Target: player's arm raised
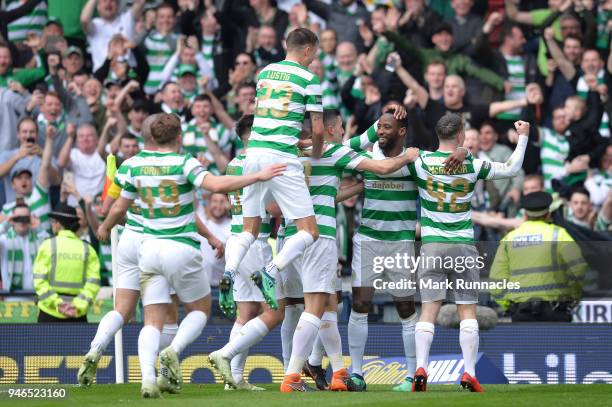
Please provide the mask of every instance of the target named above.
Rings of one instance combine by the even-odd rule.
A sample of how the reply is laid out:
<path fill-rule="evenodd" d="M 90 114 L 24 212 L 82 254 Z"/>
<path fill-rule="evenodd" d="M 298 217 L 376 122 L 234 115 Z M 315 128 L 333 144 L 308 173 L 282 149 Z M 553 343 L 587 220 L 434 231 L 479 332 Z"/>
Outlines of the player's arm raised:
<path fill-rule="evenodd" d="M 310 116 L 312 127 L 312 157 L 317 159 L 320 158 L 323 152 L 323 145 L 325 129 L 323 120 L 323 116 L 322 112 L 310 112 Z"/>
<path fill-rule="evenodd" d="M 231 192 L 260 181 L 266 181 L 282 174 L 286 168 L 286 164 L 273 164 L 257 172 L 250 174 L 238 176 L 217 176 L 210 174 L 206 175 L 201 183 L 201 187 L 210 191 L 225 193 Z"/>
<path fill-rule="evenodd" d="M 363 171 L 368 171 L 383 175 L 390 174 L 405 166 L 409 163 L 414 162 L 418 157 L 420 151 L 416 148 L 408 148 L 404 153 L 398 156 L 382 160 L 364 159 L 357 165 L 356 169 Z"/>
<path fill-rule="evenodd" d="M 513 177 L 519 172 L 522 167 L 530 129 L 530 124 L 527 122 L 518 120 L 514 125 L 519 137 L 515 150 L 505 163 L 496 162 L 489 162 L 490 166 L 489 172 L 483 175 L 485 176 L 478 178 L 493 179 L 500 179 Z M 481 172 L 486 171 L 486 168 L 481 170 Z"/>

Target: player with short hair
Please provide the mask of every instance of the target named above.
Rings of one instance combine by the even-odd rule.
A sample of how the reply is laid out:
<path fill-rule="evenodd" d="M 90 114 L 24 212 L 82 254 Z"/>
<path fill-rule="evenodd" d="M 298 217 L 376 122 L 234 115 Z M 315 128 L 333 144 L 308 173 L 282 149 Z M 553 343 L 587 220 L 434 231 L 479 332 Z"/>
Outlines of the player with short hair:
<path fill-rule="evenodd" d="M 127 210 L 127 220 L 117 247 L 117 272 L 114 283 L 116 289 L 115 296 L 114 310 L 110 311 L 101 319 L 95 336 L 77 374 L 77 378 L 81 386 L 88 387 L 93 383 L 100 357 L 114 336 L 124 324 L 133 317 L 138 301 L 140 290 L 138 260 L 137 254 L 141 239 L 143 228 L 143 221 L 140 213 L 138 200 Z M 118 198 L 131 162 L 128 158 L 117 171 L 113 185 L 104 203 L 103 212 L 107 212 L 113 202 Z M 142 134 L 145 145 L 145 150 L 150 151 L 154 149 L 150 133 L 150 126 L 157 115 L 151 115 L 142 123 Z M 171 319 L 164 324 L 161 337 L 163 341 L 170 337 L 169 345 L 177 328 L 176 321 Z"/>
<path fill-rule="evenodd" d="M 365 198 L 361 216 L 361 223 L 353 239 L 352 282 L 352 307 L 348 327 L 348 335 L 349 349 L 352 362 L 352 373 L 348 383 L 350 391 L 366 391 L 366 385 L 362 371 L 363 357 L 368 334 L 367 320 L 369 310 L 374 292 L 373 283 L 362 276 L 362 241 L 386 242 L 407 241 L 414 241 L 416 188 L 411 177 L 401 177 L 383 178 L 371 172 L 365 172 L 364 177 Z M 349 139 L 344 144 L 358 151 L 362 151 L 373 145 L 372 153 L 368 153 L 375 161 L 399 155 L 404 151 L 403 142 L 407 128 L 404 122 L 396 119 L 391 112 L 387 112 L 363 135 Z M 412 325 L 416 317 L 412 292 L 399 292 L 393 297 L 402 322 L 402 332 L 409 372 L 414 350 Z M 391 271 L 398 278 L 405 273 Z M 387 248 L 381 245 L 377 250 Z"/>
<path fill-rule="evenodd" d="M 125 226 L 122 230 L 117 249 L 117 267 L 114 284 L 116 289 L 114 309 L 106 314 L 100 322 L 95 336 L 77 374 L 78 382 L 85 387 L 91 386 L 95 377 L 98 363 L 101 356 L 116 333 L 133 317 L 140 294 L 140 270 L 138 264 L 138 250 L 142 239 L 143 229 L 143 221 L 140 209 L 139 197 L 135 203 L 128 208 Z M 160 350 L 165 349 L 172 341 L 178 328 L 177 322 L 178 314 L 176 293 L 171 291 L 173 301 L 170 305 L 166 319 L 161 332 L 160 341 Z M 107 213 L 111 206 L 119 196 L 133 160 L 127 159 L 116 172 L 114 182 L 104 203 L 102 213 Z M 155 151 L 156 147 L 151 135 L 150 126 L 158 115 L 154 114 L 146 118 L 142 125 L 142 135 L 144 143 L 144 149 L 149 152 Z M 196 224 L 199 232 L 215 248 L 222 253 L 223 245 L 216 237 L 211 234 L 203 223 L 196 216 Z M 157 381 L 161 391 L 176 393 L 179 389 L 176 383 L 169 382 L 164 375 L 160 374 Z M 162 364 L 160 372 L 166 372 Z"/>
<path fill-rule="evenodd" d="M 420 282 L 443 283 L 447 280 L 473 282 L 479 281 L 479 272 L 476 265 L 479 254 L 474 244 L 474 234 L 471 217 L 471 201 L 475 183 L 480 179 L 500 179 L 515 176 L 521 168 L 529 135 L 529 123 L 521 121 L 515 123 L 519 138 L 515 151 L 505 163 L 491 162 L 478 159 L 467 159 L 454 171 L 449 171 L 441 164 L 462 145 L 465 133 L 461 115 L 447 113 L 436 123 L 436 130 L 439 140 L 439 149 L 433 152 L 422 151 L 416 162 L 409 164 L 408 170 L 416 180 L 419 190 L 421 213 L 421 237 L 423 244 L 421 248 L 418 276 Z M 458 314 L 461 321 L 459 339 L 464 359 L 465 368 L 461 380 L 461 385 L 473 392 L 484 392 L 475 376 L 475 367 L 479 340 L 476 310 L 478 291 L 467 288 L 454 287 L 453 292 Z M 420 284 L 421 288 L 422 311 L 415 330 L 417 368 L 414 378 L 413 391 L 426 391 L 429 350 L 434 336 L 434 324 L 443 301 L 446 297 L 446 289 L 426 288 Z M 448 258 L 461 259 L 466 269 L 444 267 L 437 259 L 444 259 L 445 265 Z M 468 266 L 467 258 L 473 258 L 472 266 Z"/>
<path fill-rule="evenodd" d="M 306 68 L 317 55 L 318 38 L 312 31 L 299 27 L 289 33 L 286 40 L 287 56 L 285 60 L 266 66 L 259 75 L 257 86 L 257 101 L 254 120 L 244 166 L 244 174 L 250 174 L 270 163 L 285 163 L 288 169 L 283 175 L 268 182 L 244 188 L 243 231 L 230 237 L 226 244 L 227 257 L 225 274 L 231 281 L 250 246 L 258 236 L 262 219 L 266 216 L 266 204 L 273 200 L 277 203 L 286 219 L 294 220 L 299 231 L 286 241 L 284 247 L 271 262 L 254 277 L 267 303 L 274 309 L 278 307 L 275 288 L 278 271 L 283 269 L 317 239 L 319 235 L 310 196 L 303 177 L 302 168 L 297 158 L 297 145 L 300 135 L 305 112 L 310 112 L 313 129 L 313 157 L 321 156 L 323 129 L 320 80 Z M 306 312 L 301 317 L 308 320 L 314 332 L 319 328 L 321 315 L 316 315 Z"/>
<path fill-rule="evenodd" d="M 349 384 L 349 391 L 366 391 L 366 385 L 362 371 L 363 357 L 368 335 L 368 313 L 374 293 L 374 279 L 392 282 L 400 282 L 410 277 L 409 270 L 386 268 L 379 274 L 373 274 L 373 256 L 394 256 L 400 250 L 413 253 L 416 224 L 416 185 L 405 167 L 390 177 L 383 177 L 371 172 L 364 172 L 365 199 L 361 215 L 361 223 L 353 239 L 352 281 L 353 301 L 348 327 L 349 349 L 352 362 L 352 372 Z M 381 118 L 362 135 L 345 141 L 345 144 L 360 152 L 372 146 L 372 152 L 367 154 L 375 160 L 396 156 L 404 150 L 404 139 L 407 129 L 407 123 L 394 116 L 394 108 L 387 107 Z M 414 305 L 413 290 L 407 289 L 387 290 L 392 296 L 402 323 L 402 333 L 408 373 L 406 380 L 394 388 L 395 391 L 410 391 L 415 362 L 414 327 L 417 319 Z M 452 167 L 463 160 L 467 154 L 465 150 L 450 157 L 445 164 Z"/>
<path fill-rule="evenodd" d="M 175 337 L 169 346 L 160 352 L 160 360 L 168 369 L 167 376 L 168 380 L 181 386 L 182 378 L 178 357 L 182 350 L 199 336 L 206 323 L 210 310 L 210 286 L 202 266 L 202 260 L 195 220 L 194 189 L 200 187 L 215 192 L 228 192 L 259 181 L 265 181 L 281 174 L 285 167 L 281 164 L 273 164 L 255 173 L 243 176 L 215 176 L 206 171 L 194 157 L 177 154 L 181 146 L 181 120 L 174 114 L 160 113 L 151 125 L 151 133 L 158 151 L 138 153 L 130 167 L 121 196 L 112 207 L 107 218 L 97 231 L 101 241 L 107 240 L 110 230 L 124 215 L 136 198 L 140 196 L 141 210 L 145 235 L 139 250 L 140 281 L 145 322 L 140 334 L 138 344 L 142 380 L 141 395 L 146 398 L 160 398 L 160 390 L 155 378 L 155 363 L 159 346 L 160 334 L 170 301 L 169 289 L 173 287 L 188 313 L 179 326 Z"/>
<path fill-rule="evenodd" d="M 349 147 L 341 144 L 344 129 L 340 113 L 336 110 L 326 110 L 324 114 L 325 140 L 323 155 L 319 158 L 311 157 L 307 154 L 301 158 L 305 177 L 313 202 L 316 220 L 320 233 L 320 238 L 312 245 L 305 250 L 294 270 L 299 274 L 281 273 L 282 285 L 286 287 L 295 285 L 295 281 L 300 281 L 305 302 L 306 309 L 323 309 L 322 323 L 318 334 L 330 360 L 333 375 L 329 390 L 347 391 L 348 373 L 344 367 L 342 356 L 341 341 L 337 325 L 337 261 L 335 200 L 344 171 L 349 170 L 371 171 L 380 174 L 390 174 L 416 158 L 417 149 L 409 150 L 399 156 L 383 160 L 373 160 L 357 153 Z M 315 337 L 311 341 L 305 342 L 299 322 L 293 339 L 291 356 L 281 388 L 281 392 L 304 391 L 306 387 L 301 379 L 300 374 L 312 350 Z M 294 223 L 289 223 L 285 230 L 285 238 L 293 236 L 297 231 Z M 401 117 L 405 116 L 405 110 L 399 111 L 399 105 L 397 114 Z"/>
<path fill-rule="evenodd" d="M 224 276 L 219 283 L 220 289 L 219 303 L 222 310 L 229 317 L 236 317 L 229 339 L 230 344 L 225 351 L 232 352 L 231 361 L 231 372 L 233 383 L 226 382 L 225 390 L 243 390 L 260 391 L 266 389 L 250 384 L 243 376 L 244 368 L 251 342 L 260 341 L 269 331 L 266 322 L 273 327 L 283 320 L 283 313 L 272 309 L 266 304 L 261 292 L 252 280 L 251 275 L 269 263 L 272 259 L 272 251 L 268 241 L 271 230 L 270 217 L 263 218 L 258 238 L 249 249 L 237 270 L 233 282 Z M 233 235 L 242 231 L 243 188 L 229 193 L 232 218 L 231 231 Z M 245 115 L 236 123 L 236 132 L 247 149 L 254 115 Z M 227 166 L 226 175 L 231 176 L 242 175 L 245 155 L 240 153 Z M 236 354 L 236 348 L 240 350 L 247 348 Z"/>
<path fill-rule="evenodd" d="M 312 310 L 310 315 L 322 315 L 328 310 L 326 322 L 330 329 L 323 342 L 331 360 L 335 378 L 332 382 L 331 390 L 347 390 L 344 382 L 348 375 L 343 365 L 337 321 L 334 328 L 333 323 L 337 307 L 336 292 L 336 268 L 337 262 L 335 236 L 335 198 L 343 170 L 356 168 L 384 173 L 390 173 L 404 166 L 411 160 L 416 159 L 416 151 L 387 160 L 375 161 L 359 155 L 349 148 L 338 143 L 341 139 L 343 131 L 341 119 L 338 112 L 326 112 L 325 132 L 325 143 L 321 158 L 306 159 L 299 165 L 304 166 L 304 176 L 310 183 L 310 190 L 315 206 L 317 224 L 323 238 L 307 249 L 304 254 L 293 263 L 292 270 L 296 270 L 297 275 L 283 271 L 276 295 L 281 305 L 280 318 L 275 320 L 273 326 L 264 314 L 249 322 L 241 331 L 241 337 L 230 341 L 224 348 L 208 355 L 212 365 L 217 368 L 226 381 L 232 377 L 228 363 L 243 348 L 247 338 L 252 336 L 257 342 L 271 329 L 282 321 L 282 310 L 288 302 L 288 297 L 304 296 L 306 312 Z M 308 390 L 299 376 L 312 349 L 313 343 L 319 330 L 309 330 L 308 322 L 304 323 L 301 317 L 297 329 L 301 334 L 293 336 L 291 356 L 286 371 L 285 379 L 281 387 L 281 392 L 304 391 Z M 297 231 L 295 224 L 291 223 L 286 228 L 286 236 L 293 236 Z M 303 292 L 295 292 L 298 286 L 303 288 Z M 255 325 L 252 321 L 263 320 Z M 224 278 L 226 284 L 230 279 Z M 260 336 L 256 335 L 257 331 L 261 332 Z"/>

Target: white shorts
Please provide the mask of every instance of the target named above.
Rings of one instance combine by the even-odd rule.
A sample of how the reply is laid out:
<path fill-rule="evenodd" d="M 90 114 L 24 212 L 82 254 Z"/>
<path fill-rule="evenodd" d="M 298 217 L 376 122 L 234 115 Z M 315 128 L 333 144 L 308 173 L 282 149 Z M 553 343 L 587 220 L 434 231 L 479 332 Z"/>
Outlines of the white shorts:
<path fill-rule="evenodd" d="M 187 244 L 178 242 L 168 239 L 154 239 L 143 239 L 139 252 L 139 266 L 142 271 L 140 280 L 142 303 L 146 305 L 171 302 L 170 289 L 174 288 L 181 302 L 188 303 L 202 298 L 210 294 L 210 283 L 202 265 L 202 255 L 200 250 Z"/>
<path fill-rule="evenodd" d="M 124 228 L 118 243 L 116 252 L 117 260 L 117 275 L 115 279 L 115 284 L 116 288 L 135 290 L 140 292 L 140 270 L 139 266 L 138 253 L 142 238 L 142 234 L 127 228 Z"/>
<path fill-rule="evenodd" d="M 254 173 L 272 164 L 282 163 L 288 166 L 282 175 L 265 182 L 258 182 L 244 188 L 243 211 L 243 217 L 259 217 L 264 218 L 266 214 L 266 205 L 273 200 L 279 205 L 285 219 L 291 220 L 314 216 L 313 203 L 305 180 L 303 167 L 297 157 L 294 158 L 269 152 L 263 149 L 253 149 L 248 152 L 245 160 L 243 174 L 249 174 Z"/>
<path fill-rule="evenodd" d="M 238 268 L 238 272 L 234 280 L 233 289 L 234 300 L 238 302 L 264 302 L 263 294 L 251 279 L 252 274 L 268 264 L 272 259 L 272 251 L 266 237 L 256 240 L 250 247 Z"/>
<path fill-rule="evenodd" d="M 300 274 L 298 270 L 301 269 L 302 258 L 300 256 L 290 263 L 286 268 L 279 272 L 279 278 L 277 278 L 277 300 L 288 298 L 300 299 L 304 297 Z M 279 253 L 283 246 L 285 238 L 277 238 L 277 253 Z"/>
<path fill-rule="evenodd" d="M 302 256 L 302 266 L 300 270 L 300 275 L 304 293 L 325 293 L 334 294 L 336 291 L 336 285 L 338 278 L 337 266 L 338 258 L 336 240 L 325 238 L 320 238 L 306 249 Z"/>
<path fill-rule="evenodd" d="M 352 287 L 379 287 L 385 283 L 401 284 L 416 280 L 415 276 L 416 270 L 411 273 L 410 270 L 394 267 L 386 268 L 381 272 L 374 272 L 374 266 L 373 257 L 393 257 L 400 252 L 405 253 L 409 256 L 414 257 L 414 241 L 379 241 L 357 233 L 353 236 L 352 280 Z M 416 282 L 413 289 L 403 286 L 396 288 L 381 289 L 394 296 L 402 298 L 414 295 L 416 290 Z"/>

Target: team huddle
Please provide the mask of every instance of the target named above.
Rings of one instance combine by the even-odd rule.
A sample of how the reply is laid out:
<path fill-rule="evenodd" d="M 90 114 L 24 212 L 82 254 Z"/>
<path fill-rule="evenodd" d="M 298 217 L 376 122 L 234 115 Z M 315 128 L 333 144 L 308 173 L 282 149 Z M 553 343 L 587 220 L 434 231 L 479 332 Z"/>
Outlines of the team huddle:
<path fill-rule="evenodd" d="M 303 374 L 313 378 L 318 388 L 335 391 L 366 391 L 362 366 L 368 334 L 368 312 L 375 292 L 370 251 L 382 256 L 393 256 L 399 247 L 413 253 L 419 217 L 422 256 L 479 256 L 474 246 L 470 203 L 477 180 L 513 177 L 522 166 L 530 125 L 519 121 L 515 125 L 519 138 L 515 151 L 505 164 L 474 159 L 463 145 L 463 121 L 459 115 L 447 114 L 435 126 L 441 147 L 433 153 L 405 147 L 406 113 L 402 106 L 391 104 L 364 134 L 343 141 L 344 132 L 340 112 L 322 109 L 320 80 L 306 68 L 317 55 L 318 39 L 311 31 L 299 27 L 286 37 L 287 58 L 264 68 L 258 76 L 256 114 L 242 117 L 235 128 L 246 150 L 229 163 L 225 176 L 209 174 L 196 159 L 179 153 L 181 146 L 181 125 L 179 117 L 164 113 L 149 116 L 143 125 L 144 151 L 122 163 L 105 204 L 109 214 L 97 232 L 101 240 L 108 240 L 111 228 L 127 219 L 117 249 L 115 309 L 104 316 L 77 376 L 81 386 L 93 384 L 99 359 L 117 331 L 132 318 L 140 296 L 144 309 L 144 325 L 138 338 L 138 353 L 142 377 L 141 395 L 146 398 L 160 397 L 161 392 L 179 393 L 181 389 L 180 353 L 201 335 L 211 311 L 210 283 L 203 266 L 200 244 L 202 236 L 225 257 L 225 271 L 220 282 L 220 308 L 236 321 L 226 345 L 208 356 L 210 363 L 224 379 L 227 390 L 262 390 L 242 377 L 248 351 L 275 327 L 281 325 L 285 375 L 280 392 L 311 391 L 301 378 Z M 406 380 L 393 389 L 399 391 L 427 391 L 427 366 L 436 317 L 447 294 L 444 290 L 421 290 L 421 312 L 417 318 L 413 291 L 394 289 L 391 293 L 400 318 L 407 370 Z M 364 198 L 360 225 L 353 240 L 352 280 L 353 294 L 348 330 L 351 374 L 344 364 L 338 323 L 340 280 L 337 272 L 336 203 L 363 192 Z M 461 385 L 470 391 L 483 392 L 474 372 L 479 338 L 476 316 L 477 290 L 463 290 L 452 293 L 461 321 L 459 338 L 465 364 Z M 233 234 L 223 247 L 195 215 L 194 191 L 198 188 L 230 194 Z M 277 253 L 274 259 L 268 241 L 271 217 L 283 219 L 277 235 Z M 417 277 L 445 281 L 449 270 L 419 267 Z M 339 188 L 345 172 L 362 172 L 363 186 Z M 391 281 L 408 278 L 405 270 L 386 268 L 381 276 Z M 328 357 L 333 374 L 329 383 L 321 366 L 323 355 Z M 177 325 L 177 308 L 180 301 L 186 309 L 186 317 Z M 478 269 L 465 271 L 463 278 L 478 282 Z M 154 368 L 159 357 L 159 372 Z"/>

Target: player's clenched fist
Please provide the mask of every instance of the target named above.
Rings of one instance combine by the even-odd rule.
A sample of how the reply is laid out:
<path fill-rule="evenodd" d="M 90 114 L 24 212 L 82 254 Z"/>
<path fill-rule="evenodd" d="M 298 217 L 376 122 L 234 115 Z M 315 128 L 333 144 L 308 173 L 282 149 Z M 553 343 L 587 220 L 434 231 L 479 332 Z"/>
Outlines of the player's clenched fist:
<path fill-rule="evenodd" d="M 517 130 L 518 134 L 528 135 L 529 134 L 530 124 L 529 122 L 519 120 L 514 123 L 515 129 Z"/>

